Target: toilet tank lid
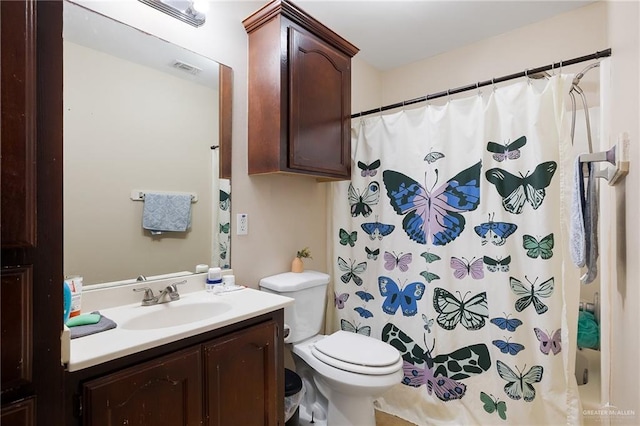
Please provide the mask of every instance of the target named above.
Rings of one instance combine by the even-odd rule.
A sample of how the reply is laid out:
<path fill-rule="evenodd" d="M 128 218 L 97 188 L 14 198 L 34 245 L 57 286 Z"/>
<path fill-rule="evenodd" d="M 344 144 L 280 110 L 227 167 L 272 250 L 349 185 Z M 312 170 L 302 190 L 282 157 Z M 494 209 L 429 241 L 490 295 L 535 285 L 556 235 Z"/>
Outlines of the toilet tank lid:
<path fill-rule="evenodd" d="M 259 281 L 259 286 L 279 293 L 291 292 L 328 284 L 329 280 L 329 275 L 321 272 L 308 270 L 300 273 L 288 272 L 275 275 L 263 278 Z"/>

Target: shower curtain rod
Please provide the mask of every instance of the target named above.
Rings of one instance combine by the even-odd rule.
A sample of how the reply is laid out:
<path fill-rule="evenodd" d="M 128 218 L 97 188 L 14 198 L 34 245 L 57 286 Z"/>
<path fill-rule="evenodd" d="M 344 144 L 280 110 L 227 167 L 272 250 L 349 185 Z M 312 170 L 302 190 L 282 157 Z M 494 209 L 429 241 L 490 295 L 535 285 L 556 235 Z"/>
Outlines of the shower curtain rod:
<path fill-rule="evenodd" d="M 601 51 L 597 51 L 596 53 L 571 59 L 536 68 L 528 69 L 524 71 L 464 86 L 459 87 L 413 99 L 384 106 L 351 115 L 351 118 L 356 118 L 397 108 L 442 97 L 460 93 L 486 86 L 518 78 L 531 76 L 535 74 L 587 61 L 611 56 L 612 52 L 610 48 Z"/>

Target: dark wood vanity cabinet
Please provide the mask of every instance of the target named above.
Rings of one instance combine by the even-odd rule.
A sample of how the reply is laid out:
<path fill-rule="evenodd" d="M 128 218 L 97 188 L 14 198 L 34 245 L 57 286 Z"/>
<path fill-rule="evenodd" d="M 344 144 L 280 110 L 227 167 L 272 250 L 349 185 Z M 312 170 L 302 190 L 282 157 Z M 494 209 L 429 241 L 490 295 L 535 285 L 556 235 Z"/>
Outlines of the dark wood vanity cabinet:
<path fill-rule="evenodd" d="M 66 426 L 113 426 L 117 425 L 168 426 L 212 425 L 219 426 L 269 426 L 284 425 L 284 371 L 282 329 L 283 311 L 279 310 L 258 317 L 136 354 L 67 374 L 66 385 Z"/>
<path fill-rule="evenodd" d="M 357 48 L 288 1 L 277 0 L 268 4 L 243 21 L 249 40 L 249 78 L 248 163 L 249 175 L 279 172 L 303 174 L 334 180 L 350 179 L 351 58 L 358 52 Z"/>

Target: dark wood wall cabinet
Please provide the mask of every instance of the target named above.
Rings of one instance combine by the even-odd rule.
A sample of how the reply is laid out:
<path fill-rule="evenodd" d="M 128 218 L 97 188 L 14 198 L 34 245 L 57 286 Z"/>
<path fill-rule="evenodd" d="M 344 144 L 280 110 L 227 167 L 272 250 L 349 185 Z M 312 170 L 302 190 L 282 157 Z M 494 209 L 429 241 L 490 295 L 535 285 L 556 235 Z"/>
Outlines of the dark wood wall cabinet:
<path fill-rule="evenodd" d="M 249 60 L 248 165 L 249 175 L 281 172 L 311 175 L 323 179 L 342 180 L 350 178 L 351 59 L 359 50 L 289 1 L 277 0 L 268 4 L 243 21 L 249 40 Z"/>
<path fill-rule="evenodd" d="M 198 425 L 219 426 L 241 425 L 245 426 L 275 426 L 284 424 L 284 391 L 283 338 L 280 332 L 283 321 L 283 309 L 242 322 L 99 365 L 67 374 L 66 409 L 65 426 L 161 425 L 182 426 Z"/>

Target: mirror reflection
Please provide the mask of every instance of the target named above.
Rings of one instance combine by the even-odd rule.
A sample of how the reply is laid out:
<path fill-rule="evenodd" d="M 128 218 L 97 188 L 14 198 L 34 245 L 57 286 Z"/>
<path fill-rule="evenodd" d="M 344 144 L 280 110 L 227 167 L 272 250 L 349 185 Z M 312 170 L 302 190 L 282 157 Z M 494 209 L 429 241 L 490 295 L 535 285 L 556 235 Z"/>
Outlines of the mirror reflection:
<path fill-rule="evenodd" d="M 197 264 L 228 267 L 230 196 L 221 202 L 219 194 L 230 194 L 229 179 L 219 179 L 219 63 L 71 3 L 64 2 L 64 272 L 66 276 L 80 275 L 86 284 L 134 280 L 139 276 L 193 273 Z M 134 195 L 141 192 L 188 193 L 197 196 L 191 204 L 190 228 L 183 232 L 166 232 L 156 236 L 142 227 L 144 201 Z"/>

